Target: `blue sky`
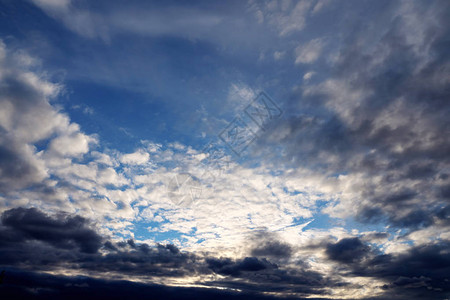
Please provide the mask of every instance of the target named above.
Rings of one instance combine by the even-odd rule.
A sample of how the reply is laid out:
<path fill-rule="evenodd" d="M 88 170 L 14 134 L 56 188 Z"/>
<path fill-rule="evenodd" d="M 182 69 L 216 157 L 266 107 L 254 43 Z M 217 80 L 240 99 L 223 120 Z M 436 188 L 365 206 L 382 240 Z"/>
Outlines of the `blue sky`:
<path fill-rule="evenodd" d="M 92 292 L 119 279 L 142 283 L 134 296 L 146 295 L 148 289 L 164 290 L 172 285 L 174 298 L 187 297 L 181 287 L 197 289 L 198 299 L 216 297 L 216 292 L 224 291 L 222 296 L 267 299 L 283 297 L 341 299 L 444 299 L 449 297 L 449 201 L 450 188 L 449 93 L 449 4 L 445 1 L 160 1 L 4 0 L 0 2 L 0 212 L 2 216 L 0 252 L 5 258 L 0 263 L 13 276 L 32 278 L 44 288 L 56 290 L 79 274 L 96 281 Z M 49 287 L 35 278 L 50 273 L 60 285 Z M 14 256 L 15 247 L 37 249 L 38 255 L 27 263 L 27 249 Z M 60 258 L 45 263 L 45 252 Z M 82 297 L 90 289 L 79 289 L 72 292 Z M 13 297 L 29 297 L 25 294 L 7 294 Z M 15 292 L 8 284 L 4 293 Z"/>

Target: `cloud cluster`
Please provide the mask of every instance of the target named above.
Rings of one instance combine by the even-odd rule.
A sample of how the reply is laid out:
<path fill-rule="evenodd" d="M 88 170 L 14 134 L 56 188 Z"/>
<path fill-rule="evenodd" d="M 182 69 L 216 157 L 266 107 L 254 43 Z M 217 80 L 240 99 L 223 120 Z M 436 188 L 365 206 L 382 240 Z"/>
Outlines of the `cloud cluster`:
<path fill-rule="evenodd" d="M 35 185 L 51 189 L 46 159 L 53 160 L 69 159 L 87 153 L 90 144 L 95 143 L 96 139 L 81 132 L 77 124 L 71 123 L 67 115 L 61 112 L 51 104 L 51 100 L 55 98 L 61 90 L 61 86 L 51 83 L 45 78 L 45 74 L 41 74 L 32 71 L 33 67 L 33 60 L 24 53 L 8 50 L 4 43 L 0 41 L 0 63 L 1 67 L 0 78 L 2 83 L 0 87 L 0 170 L 1 174 L 0 189 L 4 193 L 10 195 L 15 191 Z M 48 148 L 46 154 L 35 146 L 39 143 L 43 144 L 48 143 Z"/>
<path fill-rule="evenodd" d="M 380 279 L 386 282 L 380 287 L 385 291 L 384 297 L 394 296 L 400 299 L 422 298 L 433 299 L 438 299 L 444 295 L 449 295 L 450 289 L 448 274 L 450 270 L 450 253 L 446 250 L 449 246 L 448 241 L 432 243 L 411 248 L 400 255 L 393 255 L 383 254 L 362 241 L 358 238 L 347 238 L 331 244 L 326 247 L 326 253 L 328 258 L 339 263 L 341 268 L 345 268 L 350 271 L 356 276 L 367 276 Z"/>
<path fill-rule="evenodd" d="M 449 55 L 445 37 L 449 35 L 448 4 L 442 1 L 436 1 L 429 5 L 421 2 L 409 3 L 402 2 L 383 12 L 381 16 L 367 21 L 369 25 L 353 30 L 343 30 L 347 33 L 340 42 L 342 46 L 333 52 L 330 59 L 329 75 L 313 82 L 306 82 L 295 91 L 286 111 L 303 113 L 292 113 L 259 142 L 266 147 L 273 143 L 282 144 L 284 165 L 294 164 L 301 167 L 307 167 L 336 181 L 334 190 L 340 194 L 339 200 L 322 210 L 333 217 L 353 217 L 365 223 L 383 223 L 394 227 L 417 230 L 432 226 L 439 227 L 446 223 L 444 215 L 448 205 L 450 146 L 448 135 L 450 128 L 449 115 Z M 316 58 L 317 49 L 310 55 L 306 47 L 299 50 L 302 63 Z M 311 40 L 311 45 L 318 44 Z"/>
<path fill-rule="evenodd" d="M 342 281 L 343 274 L 361 277 L 366 277 L 379 280 L 378 289 L 387 295 L 402 292 L 405 299 L 413 295 L 426 297 L 430 299 L 441 296 L 449 291 L 447 275 L 450 269 L 450 259 L 447 242 L 414 247 L 399 255 L 390 255 L 384 254 L 366 242 L 358 238 L 345 238 L 335 242 L 323 243 L 315 247 L 316 251 L 325 253 L 323 259 L 337 264 L 333 273 L 323 274 L 313 270 L 305 258 L 292 265 L 278 258 L 289 258 L 294 252 L 292 246 L 284 244 L 271 235 L 259 235 L 265 242 L 251 251 L 255 255 L 236 259 L 227 257 L 215 257 L 205 253 L 191 253 L 183 251 L 172 245 L 138 243 L 131 239 L 126 241 L 114 241 L 97 233 L 93 223 L 79 216 L 59 213 L 54 215 L 48 215 L 37 209 L 16 208 L 4 212 L 1 217 L 2 223 L 0 227 L 0 265 L 12 271 L 13 277 L 25 279 L 29 274 L 15 275 L 17 269 L 49 272 L 68 275 L 87 274 L 94 278 L 101 278 L 105 281 L 116 279 L 128 280 L 127 285 L 132 285 L 134 281 L 144 282 L 149 289 L 153 282 L 169 283 L 191 277 L 197 285 L 205 287 L 221 287 L 231 290 L 225 294 L 233 294 L 232 290 L 242 290 L 258 294 L 265 292 L 280 292 L 306 296 L 317 295 L 333 297 L 330 288 L 336 291 L 342 288 L 357 288 L 354 283 Z M 14 286 L 14 280 L 6 282 L 8 291 Z M 77 281 L 77 279 L 54 277 L 59 280 Z M 63 292 L 57 289 L 58 294 Z"/>
<path fill-rule="evenodd" d="M 290 290 L 294 282 L 296 287 L 293 291 L 307 294 L 307 291 L 323 293 L 322 289 L 332 282 L 323 279 L 322 275 L 307 269 L 307 265 L 303 265 L 301 270 L 287 270 L 265 258 L 247 257 L 236 259 L 222 257 L 216 258 L 205 253 L 194 254 L 179 250 L 175 245 L 149 245 L 145 243 L 137 243 L 131 239 L 127 241 L 113 241 L 98 234 L 91 223 L 82 217 L 65 214 L 48 215 L 34 208 L 14 208 L 3 213 L 1 218 L 0 235 L 0 265 L 7 267 L 19 267 L 24 270 L 43 271 L 67 274 L 88 274 L 106 279 L 120 278 L 136 281 L 152 282 L 151 280 L 168 283 L 170 279 L 195 278 L 198 285 L 209 286 L 221 286 L 235 289 L 247 285 L 255 292 L 282 290 Z M 271 282 L 274 276 L 281 277 L 275 282 Z M 261 280 L 267 281 L 265 286 L 260 286 Z"/>

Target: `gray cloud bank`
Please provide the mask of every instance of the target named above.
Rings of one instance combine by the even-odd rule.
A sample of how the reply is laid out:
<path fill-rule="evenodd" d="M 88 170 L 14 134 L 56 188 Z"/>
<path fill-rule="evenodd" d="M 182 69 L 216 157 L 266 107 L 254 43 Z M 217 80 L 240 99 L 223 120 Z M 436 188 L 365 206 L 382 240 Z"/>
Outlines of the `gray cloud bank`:
<path fill-rule="evenodd" d="M 285 250 L 287 246 L 275 240 L 266 242 L 264 251 L 260 248 L 250 251 L 257 256 L 250 256 L 241 258 L 213 257 L 205 253 L 191 253 L 179 250 L 176 246 L 159 244 L 152 246 L 145 243 L 137 243 L 133 240 L 115 242 L 99 234 L 88 220 L 79 216 L 60 213 L 48 215 L 35 208 L 16 208 L 4 212 L 1 217 L 2 223 L 0 227 L 0 265 L 12 275 L 1 288 L 8 293 L 21 295 L 31 288 L 36 290 L 35 296 L 38 300 L 54 293 L 54 297 L 66 295 L 57 282 L 68 284 L 75 289 L 77 285 L 87 284 L 87 290 L 78 290 L 74 293 L 83 294 L 91 289 L 95 291 L 111 287 L 107 280 L 128 279 L 115 286 L 138 287 L 137 292 L 155 289 L 163 289 L 150 284 L 139 284 L 131 282 L 144 279 L 148 282 L 157 279 L 178 278 L 209 275 L 214 276 L 214 280 L 199 279 L 197 283 L 206 287 L 221 287 L 230 292 L 221 292 L 225 298 L 232 295 L 240 295 L 231 291 L 242 290 L 249 296 L 259 298 L 263 292 L 294 293 L 299 296 L 321 295 L 326 297 L 334 287 L 344 287 L 350 284 L 342 280 L 342 276 L 360 276 L 379 279 L 385 283 L 381 288 L 389 295 L 407 299 L 424 297 L 437 299 L 450 292 L 447 275 L 450 271 L 450 255 L 447 250 L 449 242 L 414 247 L 398 256 L 382 254 L 369 244 L 357 238 L 348 238 L 335 242 L 323 243 L 316 251 L 322 251 L 330 262 L 338 263 L 337 271 L 332 274 L 323 274 L 312 269 L 308 263 L 299 261 L 295 264 L 284 263 L 272 257 L 290 256 Z M 32 272 L 45 272 L 81 274 L 89 277 L 69 277 L 42 275 Z M 180 289 L 183 299 L 189 299 L 188 291 Z M 199 294 L 208 294 L 205 290 Z"/>

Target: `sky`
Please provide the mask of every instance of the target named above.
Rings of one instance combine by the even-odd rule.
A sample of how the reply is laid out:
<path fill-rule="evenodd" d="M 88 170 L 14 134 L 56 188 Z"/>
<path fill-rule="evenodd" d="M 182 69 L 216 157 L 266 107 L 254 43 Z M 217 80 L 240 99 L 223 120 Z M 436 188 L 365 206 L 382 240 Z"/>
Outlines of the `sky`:
<path fill-rule="evenodd" d="M 0 271 L 0 296 L 8 299 L 450 299 L 450 38 L 450 1 L 301 0 L 297 1 L 174 1 L 0 0 Z"/>

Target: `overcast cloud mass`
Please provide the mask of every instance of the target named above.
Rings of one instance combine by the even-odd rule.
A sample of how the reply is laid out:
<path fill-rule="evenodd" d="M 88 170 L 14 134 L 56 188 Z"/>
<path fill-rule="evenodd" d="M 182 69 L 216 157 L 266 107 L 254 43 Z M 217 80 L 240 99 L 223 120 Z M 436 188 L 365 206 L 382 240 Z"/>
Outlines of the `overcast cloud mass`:
<path fill-rule="evenodd" d="M 163 1 L 0 0 L 0 299 L 440 299 L 450 299 L 450 2 L 445 0 L 427 1 L 343 1 L 321 0 L 277 1 Z"/>

